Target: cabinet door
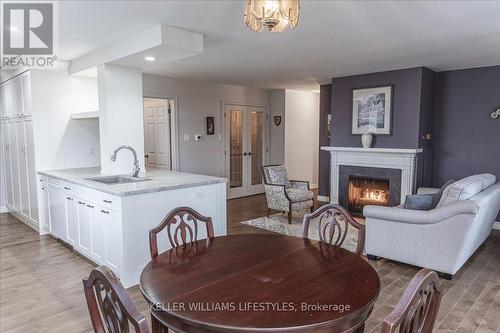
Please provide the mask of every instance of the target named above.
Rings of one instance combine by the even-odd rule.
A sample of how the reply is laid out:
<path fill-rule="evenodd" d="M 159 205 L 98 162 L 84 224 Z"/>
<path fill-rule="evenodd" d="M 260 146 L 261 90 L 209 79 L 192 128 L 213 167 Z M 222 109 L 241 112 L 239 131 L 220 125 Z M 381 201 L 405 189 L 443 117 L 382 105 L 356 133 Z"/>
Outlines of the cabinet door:
<path fill-rule="evenodd" d="M 6 82 L 0 85 L 0 116 L 4 117 L 7 116 L 7 110 L 8 106 L 7 99 L 8 90 L 7 85 L 8 87 L 8 82 Z"/>
<path fill-rule="evenodd" d="M 37 193 L 37 180 L 35 162 L 34 147 L 33 124 L 31 117 L 24 119 L 25 133 L 25 147 L 27 162 L 28 184 L 29 192 L 30 218 L 38 222 L 39 218 L 38 201 L 36 193 Z"/>
<path fill-rule="evenodd" d="M 25 115 L 31 115 L 32 113 L 31 87 L 31 83 L 30 74 L 29 72 L 25 74 L 24 74 L 19 78 L 21 91 L 22 107 L 22 113 Z"/>
<path fill-rule="evenodd" d="M 13 196 L 13 201 L 12 205 L 16 211 L 21 212 L 20 185 L 19 169 L 18 156 L 17 131 L 17 123 L 14 121 L 7 122 L 9 138 L 9 149 L 11 165 L 11 173 Z"/>
<path fill-rule="evenodd" d="M 51 232 L 50 219 L 50 209 L 49 200 L 48 189 L 44 185 L 40 187 L 41 201 L 42 205 L 41 214 L 41 218 L 40 218 L 43 229 L 50 233 Z"/>
<path fill-rule="evenodd" d="M 122 258 L 122 240 L 121 221 L 120 214 L 115 211 L 105 209 L 101 209 L 101 219 L 104 233 L 105 245 L 104 260 L 104 264 L 112 268 L 116 272 L 118 272 L 121 266 Z"/>
<path fill-rule="evenodd" d="M 84 254 L 90 256 L 91 250 L 91 225 L 93 217 L 95 214 L 95 209 L 92 205 L 87 203 L 83 201 L 78 201 L 78 239 L 77 248 Z"/>
<path fill-rule="evenodd" d="M 63 188 L 53 184 L 49 184 L 49 195 L 50 209 L 49 207 L 50 214 L 51 228 L 51 232 L 54 236 L 63 240 L 66 240 L 66 200 Z"/>
<path fill-rule="evenodd" d="M 72 196 L 66 193 L 66 227 L 67 233 L 66 238 L 68 243 L 72 245 L 76 245 L 78 236 L 78 209 L 75 197 Z"/>
<path fill-rule="evenodd" d="M 13 197 L 12 180 L 10 148 L 9 128 L 7 122 L 1 122 L 2 140 L 2 149 L 5 172 L 4 176 L 5 176 L 6 197 L 6 201 L 9 206 L 13 206 Z"/>
<path fill-rule="evenodd" d="M 12 80 L 10 80 L 2 84 L 1 96 L 2 104 L 2 113 L 6 116 L 15 116 L 15 112 L 13 104 L 13 89 Z"/>
<path fill-rule="evenodd" d="M 104 241 L 103 218 L 103 214 L 100 210 L 91 222 L 91 255 L 96 261 L 100 263 L 104 263 L 104 254 L 105 248 Z"/>
<path fill-rule="evenodd" d="M 10 88 L 9 101 L 10 116 L 18 116 L 22 115 L 23 109 L 23 100 L 21 82 L 19 78 L 16 78 L 11 80 Z"/>
<path fill-rule="evenodd" d="M 29 196 L 28 179 L 28 165 L 26 149 L 25 131 L 24 124 L 24 120 L 20 118 L 16 120 L 17 146 L 18 150 L 17 154 L 18 158 L 19 178 L 19 186 L 21 205 L 21 210 L 22 214 L 28 217 L 30 216 Z"/>

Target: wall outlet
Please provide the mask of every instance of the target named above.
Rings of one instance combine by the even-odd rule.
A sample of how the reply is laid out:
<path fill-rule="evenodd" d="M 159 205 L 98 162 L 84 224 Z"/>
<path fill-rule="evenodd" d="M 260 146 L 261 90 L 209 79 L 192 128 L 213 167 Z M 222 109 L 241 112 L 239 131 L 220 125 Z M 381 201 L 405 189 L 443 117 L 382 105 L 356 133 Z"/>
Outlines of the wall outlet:
<path fill-rule="evenodd" d="M 202 135 L 200 134 L 195 134 L 194 136 L 194 140 L 197 141 L 201 141 L 202 139 Z"/>

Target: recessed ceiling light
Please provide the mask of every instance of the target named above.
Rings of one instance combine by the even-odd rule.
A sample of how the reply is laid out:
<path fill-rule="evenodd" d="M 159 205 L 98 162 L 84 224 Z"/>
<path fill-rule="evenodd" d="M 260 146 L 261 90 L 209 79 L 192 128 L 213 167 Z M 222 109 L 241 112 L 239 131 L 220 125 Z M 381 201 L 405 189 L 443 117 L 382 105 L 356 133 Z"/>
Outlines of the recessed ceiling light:
<path fill-rule="evenodd" d="M 155 57 L 151 56 L 147 56 L 146 55 L 145 60 L 150 62 L 155 61 Z"/>

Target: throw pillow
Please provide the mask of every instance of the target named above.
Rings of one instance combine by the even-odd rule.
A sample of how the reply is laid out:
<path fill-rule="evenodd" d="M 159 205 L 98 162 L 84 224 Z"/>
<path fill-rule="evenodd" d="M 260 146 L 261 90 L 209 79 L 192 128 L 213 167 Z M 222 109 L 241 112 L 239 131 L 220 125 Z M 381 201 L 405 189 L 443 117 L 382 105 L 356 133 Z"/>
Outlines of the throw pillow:
<path fill-rule="evenodd" d="M 404 206 L 405 209 L 422 210 L 430 210 L 434 208 L 433 203 L 434 199 L 434 195 L 432 194 L 424 194 L 420 195 L 407 195 L 406 198 Z"/>

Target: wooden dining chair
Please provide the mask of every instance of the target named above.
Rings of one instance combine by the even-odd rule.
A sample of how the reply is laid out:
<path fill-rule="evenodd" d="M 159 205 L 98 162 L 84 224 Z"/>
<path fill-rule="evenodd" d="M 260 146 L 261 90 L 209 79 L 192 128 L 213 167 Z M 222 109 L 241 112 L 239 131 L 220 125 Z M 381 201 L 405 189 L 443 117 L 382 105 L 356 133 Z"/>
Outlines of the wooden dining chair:
<path fill-rule="evenodd" d="M 146 319 L 135 307 L 119 280 L 111 270 L 105 266 L 101 266 L 92 270 L 88 278 L 82 280 L 87 304 L 94 332 L 99 333 L 113 332 L 120 333 L 128 333 L 130 325 L 134 328 L 136 333 L 149 333 L 149 328 Z"/>
<path fill-rule="evenodd" d="M 328 204 L 321 207 L 309 214 L 304 215 L 303 222 L 303 238 L 308 238 L 310 222 L 315 219 L 318 219 L 318 233 L 320 241 L 326 243 L 338 246 L 342 245 L 346 237 L 349 226 L 354 227 L 358 232 L 357 246 L 356 253 L 361 256 L 363 254 L 365 238 L 365 226 L 357 222 L 342 206 L 335 204 Z"/>
<path fill-rule="evenodd" d="M 408 286 L 395 309 L 387 316 L 383 323 L 382 329 L 381 333 L 391 333 L 395 332 L 404 333 L 431 333 L 435 323 L 441 301 L 442 289 L 440 281 L 437 273 L 428 269 L 421 269 L 410 282 Z"/>
<path fill-rule="evenodd" d="M 180 245 L 186 245 L 197 240 L 198 232 L 198 221 L 205 223 L 207 231 L 207 238 L 214 238 L 214 233 L 213 226 L 211 217 L 205 217 L 193 209 L 188 207 L 180 207 L 171 211 L 158 226 L 150 230 L 149 234 L 151 259 L 155 259 L 158 255 L 157 234 L 166 228 L 169 241 L 172 247 L 177 247 Z M 192 223 L 194 227 L 194 230 L 188 223 L 188 222 Z"/>

